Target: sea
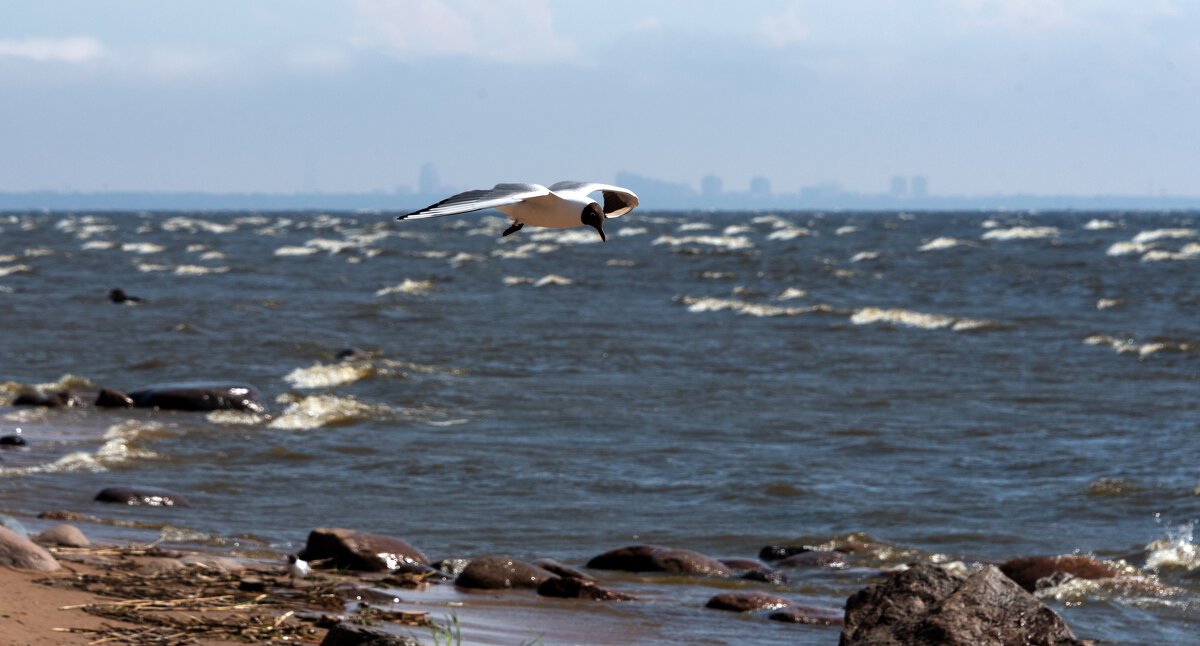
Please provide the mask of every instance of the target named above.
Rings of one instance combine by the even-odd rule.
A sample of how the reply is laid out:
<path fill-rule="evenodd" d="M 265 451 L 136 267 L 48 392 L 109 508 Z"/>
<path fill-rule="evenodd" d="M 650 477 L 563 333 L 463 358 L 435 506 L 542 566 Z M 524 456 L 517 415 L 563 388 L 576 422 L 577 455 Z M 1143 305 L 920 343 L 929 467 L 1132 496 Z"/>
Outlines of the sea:
<path fill-rule="evenodd" d="M 789 624 L 704 608 L 708 597 L 732 590 L 764 590 L 807 606 L 842 608 L 847 597 L 907 563 L 936 562 L 968 572 L 1018 556 L 1085 554 L 1109 562 L 1128 574 L 1119 581 L 1066 581 L 1037 593 L 1082 638 L 1113 645 L 1200 644 L 1200 555 L 1194 535 L 1200 503 L 1200 212 L 664 212 L 646 208 L 607 222 L 607 243 L 590 228 L 524 231 L 501 238 L 506 220 L 488 213 L 402 222 L 389 212 L 0 212 L 0 435 L 20 435 L 28 446 L 0 450 L 0 511 L 38 532 L 56 522 L 37 515 L 63 509 L 89 518 L 78 524 L 92 540 L 204 548 L 282 564 L 315 527 L 342 527 L 402 537 L 434 559 L 497 555 L 526 560 L 548 557 L 577 568 L 604 551 L 641 542 L 696 551 L 718 558 L 755 558 L 765 545 L 875 544 L 844 567 L 794 568 L 785 584 L 593 571 L 607 588 L 638 595 L 639 601 L 599 603 L 544 599 L 525 592 L 470 594 L 447 585 L 396 592 L 400 605 L 461 626 L 463 644 L 837 644 L 840 628 Z M 120 390 L 189 381 L 248 383 L 261 392 L 269 413 L 11 407 L 20 392 Z M 110 485 L 165 488 L 187 499 L 188 507 L 125 507 L 92 500 Z M 134 305 L 109 302 L 115 287 L 143 299 Z"/>

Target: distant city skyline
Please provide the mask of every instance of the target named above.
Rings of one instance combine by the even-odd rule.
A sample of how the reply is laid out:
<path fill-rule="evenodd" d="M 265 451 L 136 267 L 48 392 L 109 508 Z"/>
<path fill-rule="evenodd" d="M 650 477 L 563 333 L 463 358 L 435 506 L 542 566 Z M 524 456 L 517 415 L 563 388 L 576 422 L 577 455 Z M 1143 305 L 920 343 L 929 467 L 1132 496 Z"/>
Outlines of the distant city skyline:
<path fill-rule="evenodd" d="M 717 194 L 890 194 L 892 177 L 905 177 L 904 195 L 919 195 L 922 177 L 940 195 L 1200 195 L 1200 129 L 1195 124 L 1200 98 L 1200 3 L 1175 0 L 914 0 L 910 2 L 767 0 L 739 4 L 712 0 L 395 0 L 117 1 L 63 0 L 47 3 L 0 0 L 0 123 L 6 124 L 0 161 L 0 191 L 140 191 L 222 193 L 373 193 L 413 182 L 427 162 L 441 174 L 427 181 L 471 187 L 506 181 L 611 180 L 621 171 Z"/>

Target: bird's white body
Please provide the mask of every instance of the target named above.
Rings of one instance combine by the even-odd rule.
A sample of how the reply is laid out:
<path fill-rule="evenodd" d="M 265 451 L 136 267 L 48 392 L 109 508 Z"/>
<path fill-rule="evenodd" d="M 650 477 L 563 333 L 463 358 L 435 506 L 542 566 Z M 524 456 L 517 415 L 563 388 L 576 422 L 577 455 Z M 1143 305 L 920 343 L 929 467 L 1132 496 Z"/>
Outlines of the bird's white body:
<path fill-rule="evenodd" d="M 552 184 L 549 188 L 536 184 L 498 184 L 491 189 L 469 191 L 458 194 L 422 209 L 396 218 L 401 220 L 437 217 L 494 208 L 509 216 L 514 225 L 503 234 L 508 235 L 526 225 L 547 228 L 570 228 L 588 225 L 596 228 L 604 238 L 602 223 L 604 219 L 621 216 L 639 205 L 638 197 L 628 189 L 600 183 L 565 181 Z M 602 192 L 604 202 L 603 207 L 589 194 Z"/>
<path fill-rule="evenodd" d="M 288 560 L 289 563 L 288 568 L 289 577 L 293 580 L 297 578 L 304 579 L 311 573 L 311 566 L 305 561 L 300 559 L 294 555 L 289 555 Z"/>

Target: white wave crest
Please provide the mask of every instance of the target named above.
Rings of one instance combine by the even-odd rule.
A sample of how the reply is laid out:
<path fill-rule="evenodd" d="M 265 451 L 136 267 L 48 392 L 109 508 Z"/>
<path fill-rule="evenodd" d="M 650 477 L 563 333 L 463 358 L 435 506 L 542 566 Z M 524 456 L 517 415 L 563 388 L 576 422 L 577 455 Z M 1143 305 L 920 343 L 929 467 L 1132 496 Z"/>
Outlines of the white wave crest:
<path fill-rule="evenodd" d="M 1168 537 L 1153 541 L 1145 547 L 1148 552 L 1145 569 L 1155 571 L 1165 568 L 1181 568 L 1191 571 L 1200 567 L 1200 547 L 1193 542 L 1194 523 L 1188 523 L 1167 532 Z"/>
<path fill-rule="evenodd" d="M 269 423 L 270 428 L 298 430 L 313 429 L 328 426 L 352 424 L 362 420 L 392 415 L 392 411 L 387 406 L 362 402 L 352 398 L 327 395 L 307 396 L 290 404 L 281 415 Z"/>
<path fill-rule="evenodd" d="M 777 240 L 784 241 L 807 236 L 813 235 L 813 231 L 807 228 L 801 227 L 788 226 L 783 228 L 778 228 L 767 236 L 767 240 Z"/>
<path fill-rule="evenodd" d="M 375 375 L 375 367 L 368 362 L 354 361 L 334 364 L 317 364 L 307 368 L 297 368 L 284 376 L 284 380 L 296 388 L 308 389 L 337 387 L 353 383 Z"/>
<path fill-rule="evenodd" d="M 1167 228 L 1140 232 L 1133 237 L 1132 242 L 1139 244 L 1152 242 L 1167 239 L 1193 238 L 1197 236 L 1197 230 L 1188 228 Z"/>
<path fill-rule="evenodd" d="M 918 312 L 897 308 L 890 308 L 884 309 L 872 307 L 867 307 L 858 310 L 851 315 L 850 320 L 853 324 L 863 325 L 875 323 L 885 323 L 925 329 L 937 329 L 949 327 L 953 331 L 963 331 L 993 327 L 993 322 L 935 314 Z"/>
<path fill-rule="evenodd" d="M 32 272 L 32 268 L 29 265 L 21 264 L 4 267 L 0 267 L 0 276 L 5 276 L 20 273 L 28 273 Z"/>
<path fill-rule="evenodd" d="M 851 257 L 850 262 L 859 262 L 865 260 L 870 260 L 880 258 L 880 253 L 871 251 L 863 251 L 857 253 Z"/>
<path fill-rule="evenodd" d="M 1089 345 L 1108 346 L 1119 354 L 1136 354 L 1140 357 L 1144 357 L 1161 352 L 1170 352 L 1185 353 L 1194 351 L 1198 348 L 1195 344 L 1183 342 L 1161 342 L 1139 343 L 1132 339 L 1123 339 L 1102 335 L 1093 335 L 1084 339 L 1084 343 Z"/>
<path fill-rule="evenodd" d="M 318 253 L 319 249 L 315 247 L 286 246 L 275 249 L 274 255 L 279 256 L 297 256 L 310 255 Z"/>
<path fill-rule="evenodd" d="M 918 251 L 926 251 L 946 249 L 964 244 L 963 242 L 951 237 L 938 237 L 918 247 Z"/>
<path fill-rule="evenodd" d="M 1044 238 L 1057 237 L 1060 233 L 1059 229 L 1053 226 L 1025 227 L 1018 226 L 1005 229 L 993 229 L 986 232 L 981 236 L 982 239 L 997 240 L 1001 241 L 1023 239 L 1040 239 Z"/>
<path fill-rule="evenodd" d="M 561 245 L 576 244 L 591 244 L 603 242 L 598 233 L 589 227 L 540 231 L 530 236 L 531 240 L 539 242 L 548 242 Z"/>
<path fill-rule="evenodd" d="M 193 233 L 204 231 L 212 233 L 228 233 L 236 231 L 238 227 L 232 224 L 222 224 L 200 219 L 181 216 L 177 216 L 169 219 L 163 222 L 161 228 L 166 231 L 187 231 Z"/>
<path fill-rule="evenodd" d="M 230 267 L 226 266 L 216 267 L 208 267 L 204 266 L 187 264 L 174 267 L 174 273 L 177 275 L 202 275 L 226 273 L 230 271 Z"/>
<path fill-rule="evenodd" d="M 400 293 L 414 295 L 427 295 L 434 287 L 433 281 L 416 281 L 406 278 L 403 282 L 397 285 L 380 289 L 375 292 L 375 296 L 383 296 L 394 293 Z"/>
<path fill-rule="evenodd" d="M 740 300 L 709 297 L 697 297 L 685 296 L 678 299 L 692 312 L 703 312 L 732 311 L 741 314 L 759 317 L 788 316 L 805 314 L 828 308 L 827 306 L 819 305 L 800 308 L 783 307 Z"/>
<path fill-rule="evenodd" d="M 541 287 L 549 285 L 556 286 L 563 286 L 575 284 L 575 280 L 554 274 L 549 274 L 540 278 L 533 283 L 534 287 Z"/>
<path fill-rule="evenodd" d="M 158 244 L 146 242 L 127 242 L 121 244 L 121 250 L 132 253 L 145 254 L 157 253 L 165 251 L 166 247 Z"/>
<path fill-rule="evenodd" d="M 655 245 L 668 244 L 673 247 L 697 244 L 728 248 L 733 250 L 754 248 L 753 244 L 746 236 L 688 236 L 678 237 L 665 235 L 657 238 L 651 243 Z"/>
<path fill-rule="evenodd" d="M 686 231 L 710 230 L 714 228 L 711 224 L 703 222 L 693 222 L 691 223 L 684 223 L 677 227 L 677 230 L 681 232 Z"/>
<path fill-rule="evenodd" d="M 803 297 L 807 295 L 807 291 L 799 288 L 789 287 L 775 297 L 778 300 L 788 300 Z"/>
<path fill-rule="evenodd" d="M 1124 306 L 1124 301 L 1120 299 L 1114 299 L 1102 298 L 1097 300 L 1096 307 L 1097 310 L 1101 310 Z"/>
<path fill-rule="evenodd" d="M 1153 249 L 1155 245 L 1151 243 L 1123 242 L 1119 242 L 1111 244 L 1105 254 L 1109 256 L 1116 256 L 1132 254 L 1141 254 Z"/>
<path fill-rule="evenodd" d="M 1084 229 L 1089 230 L 1103 230 L 1116 228 L 1118 226 L 1115 222 L 1108 220 L 1092 219 L 1083 226 Z"/>

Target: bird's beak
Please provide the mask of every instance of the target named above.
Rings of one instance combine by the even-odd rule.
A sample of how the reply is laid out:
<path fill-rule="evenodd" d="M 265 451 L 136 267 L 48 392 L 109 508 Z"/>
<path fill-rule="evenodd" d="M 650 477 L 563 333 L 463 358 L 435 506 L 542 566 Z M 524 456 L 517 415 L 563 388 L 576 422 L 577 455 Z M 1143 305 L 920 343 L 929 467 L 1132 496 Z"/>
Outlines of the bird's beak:
<path fill-rule="evenodd" d="M 592 225 L 598 232 L 602 240 L 602 242 L 606 242 L 606 236 L 604 231 L 602 227 L 602 221 L 599 221 Z"/>

